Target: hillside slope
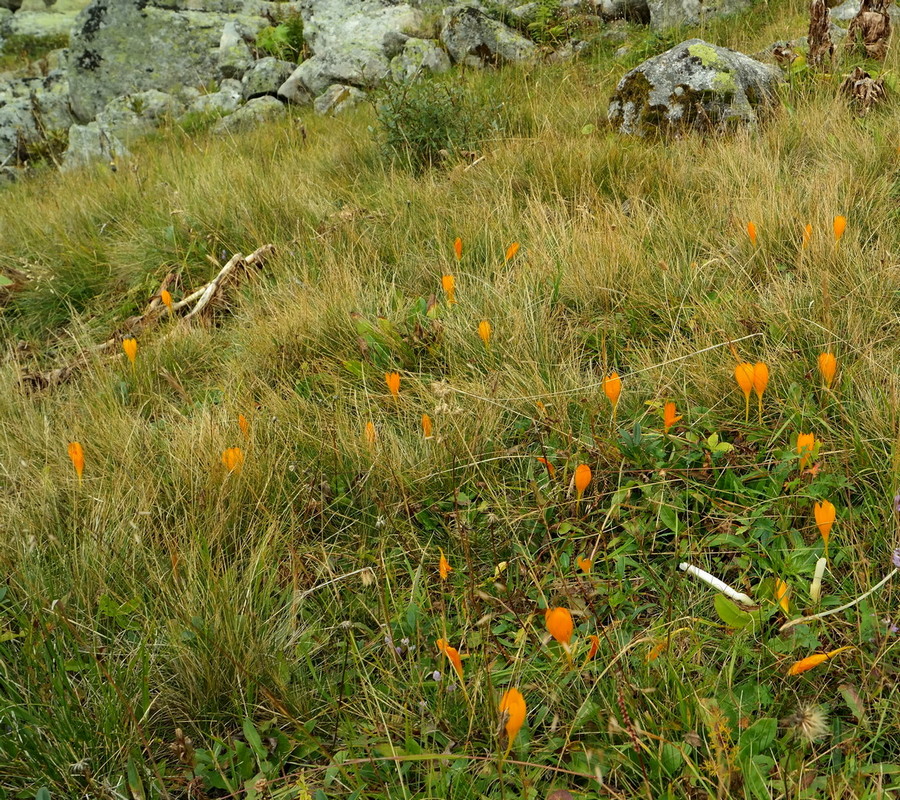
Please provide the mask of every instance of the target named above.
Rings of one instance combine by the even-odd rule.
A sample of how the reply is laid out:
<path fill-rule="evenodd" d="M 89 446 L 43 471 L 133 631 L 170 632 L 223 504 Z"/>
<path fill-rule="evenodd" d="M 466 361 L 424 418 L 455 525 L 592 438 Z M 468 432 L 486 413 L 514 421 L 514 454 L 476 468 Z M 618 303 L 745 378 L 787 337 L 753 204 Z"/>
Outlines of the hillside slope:
<path fill-rule="evenodd" d="M 580 797 L 885 797 L 900 781 L 898 578 L 845 611 L 779 632 L 787 618 L 838 608 L 896 572 L 900 323 L 899 114 L 893 101 L 859 118 L 837 94 L 842 75 L 797 75 L 784 87 L 782 111 L 762 129 L 717 139 L 640 140 L 620 137 L 603 126 L 608 96 L 624 70 L 675 41 L 629 26 L 627 55 L 607 41 L 576 63 L 451 76 L 494 130 L 475 154 L 417 174 L 385 157 L 375 113 L 368 105 L 331 120 L 296 111 L 288 121 L 233 138 L 170 129 L 144 142 L 117 169 L 42 176 L 0 192 L 0 272 L 22 280 L 0 297 L 0 522 L 0 797 L 129 797 L 545 797 L 558 788 Z M 230 256 L 274 244 L 275 255 L 237 280 L 200 320 L 161 320 L 138 331 L 136 357 L 91 349 L 121 335 L 166 281 L 175 303 L 213 278 Z M 750 53 L 805 32 L 805 10 L 792 0 L 685 33 Z M 694 563 L 752 597 L 758 608 L 741 609 L 678 569 Z M 507 753 L 498 704 L 509 687 L 521 690 L 528 712 Z M 734 369 L 740 361 L 768 364 L 770 382 L 746 410 Z M 565 647 L 549 638 L 546 607 L 571 609 L 575 629 Z M 54 387 L 26 392 L 21 380 L 75 363 L 82 365 Z M 837 509 L 826 552 L 813 506 L 827 499 Z M 821 352 L 835 353 L 838 373 L 828 388 L 816 366 Z M 820 601 L 809 595 L 816 562 L 828 555 Z M 792 664 L 844 647 L 850 648 L 794 676 Z M 613 370 L 623 382 L 615 407 L 604 390 Z M 83 476 L 70 463 L 69 442 L 83 447 Z M 662 409 L 671 400 L 680 418 L 665 429 Z M 835 242 L 834 217 L 846 217 L 846 232 Z M 441 283 L 454 276 L 454 304 Z M 896 71 L 896 47 L 882 70 Z"/>

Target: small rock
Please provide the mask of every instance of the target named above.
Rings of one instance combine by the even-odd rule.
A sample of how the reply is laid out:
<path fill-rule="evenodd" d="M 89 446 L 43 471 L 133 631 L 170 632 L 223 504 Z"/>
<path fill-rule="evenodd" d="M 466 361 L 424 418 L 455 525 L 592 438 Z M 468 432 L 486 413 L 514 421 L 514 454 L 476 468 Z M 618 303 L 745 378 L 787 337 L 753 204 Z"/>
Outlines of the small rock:
<path fill-rule="evenodd" d="M 106 132 L 127 143 L 152 131 L 168 119 L 175 119 L 185 110 L 183 105 L 174 95 L 155 90 L 150 90 L 114 98 L 95 119 Z"/>
<path fill-rule="evenodd" d="M 861 5 L 861 0 L 846 0 L 846 1 L 830 10 L 831 19 L 839 21 L 848 22 L 854 19 L 859 12 Z M 894 2 L 888 6 L 887 10 L 891 20 L 895 22 L 900 21 L 900 9 Z"/>
<path fill-rule="evenodd" d="M 706 21 L 716 17 L 730 15 L 746 9 L 753 5 L 757 0 L 648 0 L 650 24 L 654 30 L 661 30 L 674 27 L 699 25 Z"/>
<path fill-rule="evenodd" d="M 274 97 L 264 96 L 253 99 L 230 115 L 219 120 L 213 128 L 213 132 L 219 134 L 236 133 L 252 129 L 262 123 L 276 120 L 285 116 L 287 111 L 283 103 Z"/>
<path fill-rule="evenodd" d="M 600 17 L 606 20 L 617 20 L 621 19 L 646 24 L 650 23 L 651 15 L 648 0 L 602 0 L 599 4 Z"/>
<path fill-rule="evenodd" d="M 426 74 L 440 74 L 448 71 L 451 67 L 450 60 L 445 51 L 433 40 L 409 38 L 404 45 L 402 52 L 393 58 L 390 65 L 392 79 L 398 82 L 404 82 L 416 79 Z"/>
<path fill-rule="evenodd" d="M 281 86 L 292 74 L 296 68 L 296 64 L 271 57 L 265 57 L 255 62 L 245 73 L 242 80 L 243 90 L 243 97 L 247 100 L 267 95 L 276 96 Z"/>
<path fill-rule="evenodd" d="M 718 130 L 736 125 L 753 125 L 777 105 L 776 86 L 782 79 L 781 71 L 776 67 L 761 63 L 741 53 L 712 45 L 698 39 L 691 39 L 641 64 L 627 73 L 619 82 L 609 104 L 608 115 L 610 122 L 625 134 L 669 133 L 691 128 L 705 131 Z"/>
<path fill-rule="evenodd" d="M 127 158 L 130 154 L 121 141 L 111 133 L 103 128 L 99 122 L 95 121 L 84 125 L 73 124 L 69 130 L 68 147 L 63 156 L 62 169 L 66 171 L 82 167 L 98 161 L 113 162 L 123 158 Z"/>
<path fill-rule="evenodd" d="M 255 61 L 249 44 L 250 34 L 237 20 L 230 20 L 225 23 L 219 45 L 218 58 L 220 75 L 224 78 L 240 79 Z"/>
<path fill-rule="evenodd" d="M 225 80 L 218 92 L 202 95 L 197 98 L 189 105 L 187 113 L 202 114 L 219 114 L 223 115 L 231 114 L 239 108 L 243 99 L 243 87 L 239 82 L 231 80 Z"/>
<path fill-rule="evenodd" d="M 335 84 L 328 88 L 325 93 L 315 100 L 314 105 L 316 113 L 323 115 L 336 115 L 357 106 L 366 99 L 366 93 L 354 87 Z"/>
<path fill-rule="evenodd" d="M 497 66 L 503 63 L 533 61 L 537 55 L 537 49 L 534 43 L 502 23 L 492 19 L 474 6 L 451 6 L 443 10 L 443 25 L 440 38 L 454 62 L 479 67 L 487 65 Z"/>

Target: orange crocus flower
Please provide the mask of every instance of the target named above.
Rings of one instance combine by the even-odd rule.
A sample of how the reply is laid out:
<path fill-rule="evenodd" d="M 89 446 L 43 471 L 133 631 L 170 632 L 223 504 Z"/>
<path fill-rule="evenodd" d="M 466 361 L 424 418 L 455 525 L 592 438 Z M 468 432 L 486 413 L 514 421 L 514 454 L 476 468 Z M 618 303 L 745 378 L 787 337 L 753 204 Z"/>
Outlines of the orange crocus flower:
<path fill-rule="evenodd" d="M 462 256 L 462 241 L 460 237 L 457 237 L 454 242 L 454 252 L 456 260 L 459 261 Z"/>
<path fill-rule="evenodd" d="M 371 421 L 366 421 L 364 428 L 364 435 L 367 446 L 374 447 L 377 439 L 377 432 L 374 423 Z"/>
<path fill-rule="evenodd" d="M 836 510 L 834 505 L 828 500 L 814 503 L 814 517 L 825 546 L 826 554 L 828 547 L 828 543 L 830 532 L 836 517 Z"/>
<path fill-rule="evenodd" d="M 174 313 L 173 301 L 171 293 L 167 290 L 163 289 L 160 294 L 160 298 L 162 302 L 166 307 L 169 311 L 170 315 Z"/>
<path fill-rule="evenodd" d="M 677 415 L 676 410 L 676 406 L 674 402 L 670 401 L 665 403 L 663 411 L 663 416 L 664 432 L 667 434 L 672 425 L 682 419 L 682 416 Z"/>
<path fill-rule="evenodd" d="M 590 573 L 593 563 L 592 559 L 586 557 L 582 557 L 577 560 L 577 564 L 580 569 L 586 574 Z"/>
<path fill-rule="evenodd" d="M 590 467 L 586 464 L 580 464 L 575 468 L 574 479 L 574 483 L 578 500 L 580 500 L 585 490 L 591 482 L 592 475 Z"/>
<path fill-rule="evenodd" d="M 551 478 L 555 476 L 555 468 L 553 464 L 549 462 L 546 458 L 542 457 L 536 457 L 536 460 L 543 464 L 547 470 L 548 474 Z"/>
<path fill-rule="evenodd" d="M 429 415 L 423 414 L 421 418 L 421 424 L 425 440 L 432 438 L 433 432 L 433 424 L 431 419 Z"/>
<path fill-rule="evenodd" d="M 513 242 L 507 247 L 505 254 L 505 261 L 507 262 L 514 258 L 518 251 L 520 246 L 518 242 Z"/>
<path fill-rule="evenodd" d="M 232 447 L 224 450 L 222 454 L 222 462 L 228 471 L 232 473 L 241 471 L 244 461 L 244 454 L 240 447 Z"/>
<path fill-rule="evenodd" d="M 138 348 L 138 344 L 135 338 L 129 337 L 122 340 L 122 348 L 133 367 L 135 363 Z"/>
<path fill-rule="evenodd" d="M 548 631 L 555 640 L 562 645 L 567 648 L 570 643 L 573 634 L 574 628 L 573 620 L 570 611 L 564 607 L 548 608 L 545 612 L 545 623 Z"/>
<path fill-rule="evenodd" d="M 788 584 L 779 578 L 775 581 L 775 598 L 779 605 L 786 615 L 790 613 L 789 596 L 790 592 Z"/>
<path fill-rule="evenodd" d="M 436 645 L 441 652 L 445 654 L 455 670 L 460 680 L 463 681 L 463 667 L 461 657 L 457 649 L 449 645 L 449 642 L 445 639 L 438 639 Z"/>
<path fill-rule="evenodd" d="M 800 457 L 799 468 L 802 470 L 809 464 L 814 454 L 817 443 L 814 434 L 799 433 L 797 440 L 797 452 Z"/>
<path fill-rule="evenodd" d="M 749 403 L 750 395 L 754 388 L 754 377 L 755 369 L 754 365 L 747 362 L 742 362 L 735 367 L 734 374 L 737 382 L 745 398 L 745 421 L 749 420 Z"/>
<path fill-rule="evenodd" d="M 837 361 L 835 356 L 830 352 L 823 352 L 818 357 L 818 367 L 824 383 L 827 388 L 831 388 L 836 373 L 837 365 Z"/>
<path fill-rule="evenodd" d="M 439 558 L 439 574 L 442 581 L 446 581 L 450 573 L 453 569 L 446 557 L 442 549 L 439 548 L 440 557 Z"/>
<path fill-rule="evenodd" d="M 834 216 L 833 225 L 834 235 L 836 244 L 840 241 L 846 229 L 847 223 L 846 217 L 842 215 Z"/>
<path fill-rule="evenodd" d="M 398 372 L 388 372 L 384 376 L 387 387 L 395 400 L 398 398 L 400 386 L 400 377 Z"/>
<path fill-rule="evenodd" d="M 762 419 L 762 404 L 763 396 L 769 380 L 769 370 L 767 365 L 763 362 L 758 362 L 754 365 L 753 372 L 753 387 L 758 397 L 758 407 L 760 422 Z"/>
<path fill-rule="evenodd" d="M 622 382 L 617 372 L 613 371 L 604 381 L 603 388 L 605 394 L 615 409 L 620 397 L 622 389 Z"/>
<path fill-rule="evenodd" d="M 747 233 L 752 245 L 756 246 L 757 242 L 757 229 L 755 223 L 751 221 L 748 221 L 746 227 Z"/>
<path fill-rule="evenodd" d="M 804 229 L 801 245 L 801 249 L 806 249 L 810 242 L 813 230 L 812 224 L 807 224 Z"/>
<path fill-rule="evenodd" d="M 599 647 L 599 638 L 596 634 L 591 634 L 588 638 L 590 642 L 590 647 L 584 663 L 586 664 L 592 660 L 595 656 L 598 651 Z"/>
<path fill-rule="evenodd" d="M 852 649 L 852 646 L 845 646 L 826 653 L 820 653 L 814 654 L 794 663 L 789 669 L 787 674 L 791 676 L 798 675 L 815 667 L 834 657 L 838 654 L 847 650 Z"/>
<path fill-rule="evenodd" d="M 238 424 L 242 434 L 245 439 L 249 439 L 249 429 L 250 427 L 249 422 L 243 414 L 238 414 Z"/>
<path fill-rule="evenodd" d="M 77 440 L 69 443 L 67 448 L 68 454 L 79 481 L 81 481 L 85 463 L 84 454 L 82 446 Z"/>
<path fill-rule="evenodd" d="M 487 320 L 482 320 L 478 326 L 478 334 L 485 346 L 488 349 L 492 331 L 491 323 Z"/>
<path fill-rule="evenodd" d="M 456 304 L 455 291 L 456 284 L 455 277 L 451 274 L 444 274 L 441 279 L 442 288 L 446 296 L 448 305 Z"/>
<path fill-rule="evenodd" d="M 525 721 L 527 713 L 527 707 L 524 697 L 517 688 L 510 688 L 505 692 L 500 701 L 498 708 L 500 715 L 501 725 L 505 733 L 507 743 L 506 756 L 510 751 L 514 741 Z"/>

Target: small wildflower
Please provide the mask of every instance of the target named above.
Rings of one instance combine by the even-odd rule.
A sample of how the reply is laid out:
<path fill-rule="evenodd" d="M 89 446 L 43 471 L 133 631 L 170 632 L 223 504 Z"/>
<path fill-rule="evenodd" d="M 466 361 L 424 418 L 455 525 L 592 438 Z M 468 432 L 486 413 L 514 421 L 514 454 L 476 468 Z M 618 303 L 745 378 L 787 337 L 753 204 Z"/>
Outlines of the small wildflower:
<path fill-rule="evenodd" d="M 492 332 L 492 326 L 488 320 L 482 320 L 478 326 L 478 334 L 483 342 L 486 349 L 489 348 L 490 340 Z"/>
<path fill-rule="evenodd" d="M 677 415 L 676 406 L 674 402 L 670 401 L 665 403 L 663 414 L 664 431 L 667 435 L 673 424 L 681 420 L 682 416 Z"/>
<path fill-rule="evenodd" d="M 845 646 L 826 653 L 817 653 L 795 662 L 789 669 L 787 674 L 791 676 L 798 675 L 815 667 L 831 659 L 838 654 L 847 650 L 852 649 L 852 646 Z"/>
<path fill-rule="evenodd" d="M 122 344 L 123 351 L 124 351 L 132 366 L 135 364 L 138 347 L 138 344 L 135 338 L 131 337 L 123 339 Z"/>
<path fill-rule="evenodd" d="M 593 563 L 592 559 L 585 557 L 583 557 L 578 559 L 577 563 L 579 568 L 586 574 L 590 573 Z"/>
<path fill-rule="evenodd" d="M 586 464 L 579 464 L 576 468 L 574 476 L 574 483 L 576 490 L 577 498 L 580 500 L 585 490 L 591 482 L 592 475 L 590 467 Z"/>
<path fill-rule="evenodd" d="M 518 251 L 520 246 L 518 242 L 514 242 L 507 247 L 505 254 L 505 261 L 507 262 L 514 258 Z"/>
<path fill-rule="evenodd" d="M 367 421 L 364 427 L 364 436 L 366 443 L 369 447 L 374 447 L 377 439 L 377 432 L 374 423 L 371 421 Z"/>
<path fill-rule="evenodd" d="M 754 365 L 747 362 L 742 362 L 735 367 L 735 378 L 745 398 L 745 421 L 749 420 L 749 402 L 751 393 L 754 387 Z"/>
<path fill-rule="evenodd" d="M 421 418 L 421 425 L 423 433 L 425 439 L 430 439 L 433 435 L 433 424 L 431 419 L 428 414 L 423 414 Z"/>
<path fill-rule="evenodd" d="M 440 682 L 442 678 L 440 671 L 436 670 L 435 670 L 431 673 L 430 678 L 435 682 Z"/>
<path fill-rule="evenodd" d="M 617 406 L 622 390 L 622 381 L 617 372 L 614 371 L 603 381 L 603 390 L 613 407 L 613 416 L 615 417 Z"/>
<path fill-rule="evenodd" d="M 462 682 L 463 676 L 463 667 L 461 657 L 457 649 L 449 645 L 448 641 L 442 638 L 437 640 L 436 645 L 439 651 L 445 655 L 451 663 L 459 678 Z"/>
<path fill-rule="evenodd" d="M 387 372 L 384 377 L 387 387 L 395 400 L 398 399 L 400 386 L 400 375 L 396 372 Z"/>
<path fill-rule="evenodd" d="M 775 588 L 775 598 L 778 604 L 786 615 L 789 615 L 790 611 L 789 595 L 790 593 L 789 587 L 787 583 L 779 578 L 780 579 L 776 579 Z"/>
<path fill-rule="evenodd" d="M 757 228 L 754 222 L 748 220 L 746 227 L 747 233 L 752 245 L 756 246 L 757 242 Z"/>
<path fill-rule="evenodd" d="M 243 414 L 238 414 L 238 424 L 242 434 L 245 439 L 249 439 L 249 429 L 250 427 L 249 422 Z"/>
<path fill-rule="evenodd" d="M 454 275 L 450 274 L 444 274 L 441 279 L 442 288 L 446 296 L 448 305 L 452 305 L 457 303 L 455 296 L 455 290 L 456 284 Z"/>
<path fill-rule="evenodd" d="M 67 448 L 68 454 L 79 481 L 81 481 L 85 463 L 84 454 L 82 446 L 79 442 L 74 441 L 69 443 Z"/>
<path fill-rule="evenodd" d="M 837 244 L 843 236 L 846 229 L 847 223 L 846 217 L 842 215 L 834 216 L 833 227 L 835 240 L 835 244 Z"/>
<path fill-rule="evenodd" d="M 590 647 L 587 655 L 585 660 L 585 664 L 591 661 L 595 656 L 598 651 L 599 647 L 599 636 L 593 634 L 588 637 L 590 642 Z"/>
<path fill-rule="evenodd" d="M 837 360 L 833 353 L 827 352 L 823 352 L 818 357 L 817 362 L 818 368 L 826 388 L 830 388 L 833 382 L 836 373 L 837 365 Z"/>
<path fill-rule="evenodd" d="M 801 246 L 802 249 L 806 249 L 809 245 L 811 238 L 813 230 L 813 225 L 808 223 L 804 229 Z"/>
<path fill-rule="evenodd" d="M 825 546 L 826 554 L 827 552 L 830 532 L 836 517 L 836 510 L 834 505 L 828 500 L 814 503 L 814 517 Z"/>
<path fill-rule="evenodd" d="M 462 254 L 462 241 L 460 237 L 457 237 L 454 242 L 454 254 L 457 261 L 461 260 Z"/>
<path fill-rule="evenodd" d="M 892 555 L 891 561 L 893 565 L 896 569 L 900 569 L 900 548 L 898 548 L 893 550 Z"/>
<path fill-rule="evenodd" d="M 570 611 L 564 607 L 555 607 L 546 609 L 545 614 L 545 623 L 548 631 L 556 641 L 566 647 L 570 644 L 574 629 L 573 619 Z"/>
<path fill-rule="evenodd" d="M 799 464 L 800 469 L 803 470 L 810 462 L 814 454 L 817 443 L 814 434 L 799 433 L 797 440 L 797 452 L 800 457 Z"/>
<path fill-rule="evenodd" d="M 446 581 L 450 573 L 453 569 L 446 557 L 442 549 L 439 548 L 440 557 L 439 558 L 439 574 L 442 581 Z"/>
<path fill-rule="evenodd" d="M 244 460 L 244 454 L 240 447 L 232 447 L 224 450 L 222 454 L 222 463 L 230 473 L 239 472 L 243 466 Z"/>
<path fill-rule="evenodd" d="M 549 462 L 547 458 L 541 457 L 536 457 L 536 460 L 542 464 L 543 464 L 551 478 L 555 476 L 555 468 L 553 464 Z"/>
<path fill-rule="evenodd" d="M 170 314 L 174 313 L 173 301 L 171 293 L 167 290 L 163 289 L 160 294 L 160 298 L 162 302 L 168 310 Z"/>
<path fill-rule="evenodd" d="M 505 692 L 500 701 L 498 708 L 500 713 L 501 729 L 505 734 L 506 744 L 506 754 L 508 755 L 515 739 L 524 723 L 527 713 L 527 705 L 520 691 L 516 688 L 510 688 Z"/>

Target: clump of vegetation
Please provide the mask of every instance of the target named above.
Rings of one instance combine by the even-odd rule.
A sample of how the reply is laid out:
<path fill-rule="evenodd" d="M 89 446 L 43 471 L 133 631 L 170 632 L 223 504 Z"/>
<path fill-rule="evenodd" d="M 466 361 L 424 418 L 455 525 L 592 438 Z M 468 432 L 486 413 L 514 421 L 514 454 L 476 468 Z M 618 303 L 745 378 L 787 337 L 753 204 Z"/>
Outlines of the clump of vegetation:
<path fill-rule="evenodd" d="M 18 68 L 43 58 L 53 51 L 68 47 L 70 37 L 64 33 L 53 37 L 39 37 L 22 34 L 14 34 L 2 40 L 2 48 L 0 48 L 0 71 Z"/>
<path fill-rule="evenodd" d="M 502 120 L 497 106 L 491 102 L 489 95 L 477 94 L 464 84 L 445 79 L 390 83 L 375 96 L 376 116 L 383 145 L 387 156 L 392 160 L 416 170 L 437 166 L 479 149 L 489 136 L 497 134 L 501 130 Z"/>
<path fill-rule="evenodd" d="M 257 36 L 256 43 L 257 50 L 262 54 L 273 56 L 281 60 L 299 63 L 306 56 L 306 47 L 304 37 L 302 16 L 298 13 L 291 13 L 276 25 L 263 28 Z"/>

